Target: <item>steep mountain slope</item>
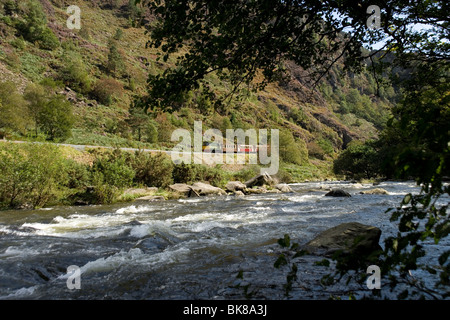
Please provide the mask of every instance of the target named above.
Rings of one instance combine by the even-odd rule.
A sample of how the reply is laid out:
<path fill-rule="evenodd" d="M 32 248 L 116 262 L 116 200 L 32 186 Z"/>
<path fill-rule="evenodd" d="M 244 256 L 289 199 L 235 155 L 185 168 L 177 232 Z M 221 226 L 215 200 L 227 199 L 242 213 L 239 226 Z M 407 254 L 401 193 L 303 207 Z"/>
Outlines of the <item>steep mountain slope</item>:
<path fill-rule="evenodd" d="M 211 127 L 223 130 L 230 128 L 251 128 L 284 129 L 292 133 L 299 148 L 308 153 L 308 160 L 295 163 L 315 172 L 309 176 L 323 177 L 329 175 L 330 160 L 352 140 L 363 140 L 375 137 L 387 117 L 395 99 L 395 93 L 392 88 L 382 88 L 381 96 L 375 96 L 376 84 L 368 70 L 361 75 L 344 74 L 340 65 L 335 66 L 327 79 L 314 89 L 305 81 L 305 71 L 294 65 L 287 65 L 290 75 L 288 80 L 270 85 L 263 91 L 256 93 L 243 91 L 219 111 L 212 108 L 214 97 L 206 96 L 193 92 L 182 102 L 182 108 L 176 112 L 153 111 L 146 115 L 132 107 L 135 97 L 145 96 L 148 75 L 160 72 L 175 61 L 164 63 L 157 60 L 158 52 L 145 46 L 148 40 L 145 27 L 154 20 L 142 7 L 134 5 L 134 0 L 111 0 L 107 1 L 89 0 L 28 0 L 24 1 L 0 0 L 0 70 L 1 82 L 10 81 L 14 82 L 19 93 L 23 93 L 29 83 L 41 84 L 57 95 L 63 95 L 73 106 L 75 121 L 71 130 L 72 136 L 65 142 L 77 144 L 93 144 L 113 146 L 130 146 L 171 147 L 170 134 L 177 126 L 193 130 L 193 120 L 202 120 L 205 128 Z M 70 15 L 65 11 L 69 5 L 77 5 L 81 10 L 81 30 L 69 30 L 65 24 Z M 9 138 L 22 139 L 27 136 L 33 138 L 29 133 L 33 125 L 27 124 L 28 131 L 22 132 L 6 127 L 0 129 Z M 228 92 L 227 85 L 219 82 L 216 76 L 212 75 L 207 79 L 216 92 Z M 39 39 L 31 37 L 27 26 L 35 27 L 33 23 L 46 30 Z"/>

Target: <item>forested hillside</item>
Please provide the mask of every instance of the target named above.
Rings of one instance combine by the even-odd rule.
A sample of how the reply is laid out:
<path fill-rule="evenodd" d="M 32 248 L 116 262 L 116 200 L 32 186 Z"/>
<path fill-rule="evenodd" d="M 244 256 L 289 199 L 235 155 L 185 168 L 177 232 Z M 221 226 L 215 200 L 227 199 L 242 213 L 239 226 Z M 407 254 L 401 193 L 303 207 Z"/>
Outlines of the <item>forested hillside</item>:
<path fill-rule="evenodd" d="M 145 47 L 150 38 L 145 29 L 155 21 L 145 8 L 133 0 L 87 1 L 73 0 L 0 0 L 0 132 L 1 137 L 13 140 L 43 140 L 80 144 L 131 147 L 169 148 L 175 144 L 169 140 L 175 127 L 193 130 L 193 120 L 203 120 L 203 129 L 214 128 L 224 131 L 231 128 L 281 129 L 280 145 L 292 151 L 281 157 L 284 162 L 282 169 L 294 180 L 330 177 L 332 159 L 353 140 L 365 140 L 376 137 L 378 130 L 383 128 L 395 103 L 396 93 L 391 85 L 384 86 L 376 81 L 369 66 L 360 74 L 347 73 L 339 61 L 315 87 L 308 79 L 308 72 L 292 63 L 286 65 L 289 76 L 267 86 L 264 90 L 256 92 L 245 89 L 232 93 L 232 89 L 219 80 L 215 73 L 208 74 L 207 80 L 210 91 L 192 90 L 170 110 L 149 109 L 146 113 L 135 100 L 147 97 L 148 75 L 157 75 L 176 62 L 172 57 L 165 61 L 158 50 Z M 70 30 L 65 24 L 70 15 L 65 11 L 69 5 L 77 5 L 81 10 L 81 29 Z M 216 104 L 216 97 L 231 94 L 223 104 Z"/>

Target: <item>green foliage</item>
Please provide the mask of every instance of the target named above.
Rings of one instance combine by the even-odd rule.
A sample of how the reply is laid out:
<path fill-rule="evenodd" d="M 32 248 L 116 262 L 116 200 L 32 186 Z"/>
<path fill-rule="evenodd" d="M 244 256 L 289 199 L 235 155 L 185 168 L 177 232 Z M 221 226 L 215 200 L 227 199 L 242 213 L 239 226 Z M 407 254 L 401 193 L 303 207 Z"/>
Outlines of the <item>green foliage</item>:
<path fill-rule="evenodd" d="M 64 165 L 64 159 L 56 146 L 45 144 L 28 144 L 20 145 L 16 144 L 2 143 L 0 146 L 0 169 L 2 173 L 0 176 L 0 206 L 12 208 L 24 205 L 28 205 L 34 208 L 43 206 L 52 201 L 57 200 L 58 193 L 61 189 L 60 183 L 64 177 L 63 171 Z"/>
<path fill-rule="evenodd" d="M 93 173 L 99 172 L 102 174 L 104 183 L 109 185 L 114 186 L 120 189 L 128 187 L 132 185 L 135 175 L 133 168 L 127 163 L 129 159 L 120 151 L 116 151 L 101 157 L 98 157 L 94 162 L 92 168 Z"/>
<path fill-rule="evenodd" d="M 236 180 L 244 182 L 249 180 L 254 177 L 260 174 L 260 167 L 257 165 L 246 165 L 244 168 L 233 174 L 233 179 Z"/>
<path fill-rule="evenodd" d="M 222 170 L 220 165 L 216 165 L 215 167 L 211 167 L 204 165 L 198 165 L 197 167 L 197 171 L 196 180 L 209 182 L 210 184 L 214 186 L 223 188 L 227 181 L 228 175 Z"/>
<path fill-rule="evenodd" d="M 20 56 L 20 69 L 23 74 L 27 77 L 36 82 L 43 80 L 43 75 L 46 69 L 42 59 L 38 56 L 26 51 Z"/>
<path fill-rule="evenodd" d="M 363 178 L 368 179 L 375 178 L 379 175 L 380 171 L 379 163 L 381 154 L 379 156 L 371 141 L 365 143 L 353 142 L 349 144 L 346 150 L 344 150 L 334 162 L 333 167 L 334 174 L 344 175 L 348 178 L 353 179 L 359 179 Z"/>
<path fill-rule="evenodd" d="M 122 83 L 112 78 L 104 78 L 97 80 L 90 94 L 100 103 L 108 106 L 114 103 L 116 99 L 120 98 L 123 94 L 124 89 Z"/>
<path fill-rule="evenodd" d="M 151 120 L 148 114 L 141 108 L 139 106 L 133 105 L 129 111 L 130 114 L 126 121 L 129 126 L 132 128 L 133 134 L 137 136 L 137 141 L 142 141 L 143 136 L 148 135 L 145 140 L 149 141 L 157 142 L 157 130 L 155 126 Z"/>
<path fill-rule="evenodd" d="M 51 141 L 63 141 L 71 136 L 71 130 L 75 121 L 75 118 L 72 111 L 72 104 L 66 100 L 64 96 L 56 95 L 51 97 L 47 103 L 43 105 L 38 114 L 38 120 L 41 129 L 48 137 Z"/>
<path fill-rule="evenodd" d="M 115 34 L 113 38 L 114 40 L 119 41 L 122 39 L 123 35 L 123 30 L 121 28 L 117 28 Z"/>
<path fill-rule="evenodd" d="M 149 77 L 151 102 L 168 108 L 185 93 L 197 89 L 203 84 L 202 80 L 214 70 L 218 70 L 217 74 L 220 80 L 228 81 L 235 89 L 244 83 L 262 89 L 268 82 L 280 80 L 284 75 L 283 61 L 291 60 L 306 70 L 313 65 L 317 68 L 317 73 L 327 69 L 330 61 L 340 48 L 344 47 L 347 66 L 356 66 L 363 60 L 359 59 L 358 38 L 363 37 L 359 32 L 357 37 L 342 38 L 340 33 L 343 27 L 330 14 L 337 9 L 343 11 L 344 6 L 333 3 L 321 8 L 310 2 L 304 1 L 295 4 L 261 1 L 256 2 L 238 1 L 231 5 L 221 2 L 193 1 L 144 2 L 158 19 L 151 29 L 151 46 L 162 49 L 161 60 L 168 61 L 170 55 L 174 55 L 188 47 L 189 53 L 178 56 L 177 67 L 166 70 L 160 75 Z M 348 42 L 346 46 L 334 45 L 337 39 Z M 305 27 L 304 15 L 308 16 L 308 28 Z M 260 71 L 264 75 L 262 79 L 257 77 Z M 354 22 L 362 23 L 361 17 Z M 187 26 L 181 30 L 180 25 Z M 322 41 L 321 35 L 327 39 Z"/>
<path fill-rule="evenodd" d="M 317 141 L 319 142 L 317 142 L 320 147 L 327 155 L 331 155 L 334 153 L 334 149 L 332 143 L 327 139 L 322 138 Z"/>
<path fill-rule="evenodd" d="M 297 275 L 298 269 L 297 265 L 293 260 L 308 253 L 304 250 L 300 250 L 298 243 L 291 243 L 290 235 L 285 234 L 283 238 L 278 239 L 278 244 L 283 248 L 283 252 L 279 254 L 277 259 L 274 264 L 274 267 L 278 269 L 282 267 L 288 266 L 289 270 L 286 277 L 286 284 L 284 284 L 285 296 L 288 297 L 292 289 L 293 284 L 297 281 Z"/>
<path fill-rule="evenodd" d="M 156 123 L 153 120 L 148 121 L 146 132 L 147 130 L 147 137 L 146 141 L 149 143 L 157 143 L 158 141 L 158 131 Z"/>
<path fill-rule="evenodd" d="M 43 86 L 37 85 L 32 83 L 27 86 L 24 93 L 24 99 L 28 102 L 27 106 L 28 112 L 34 122 L 35 130 L 35 136 L 38 136 L 38 132 L 40 125 L 40 115 L 43 110 L 49 99 L 49 95 Z"/>
<path fill-rule="evenodd" d="M 127 8 L 128 13 L 130 22 L 133 27 L 139 27 L 141 23 L 142 15 L 143 17 L 143 12 L 142 7 L 138 5 L 138 1 L 134 0 L 129 0 Z"/>
<path fill-rule="evenodd" d="M 125 64 L 124 59 L 122 55 L 117 47 L 116 43 L 114 41 L 110 41 L 109 48 L 108 59 L 106 64 L 106 68 L 110 74 L 116 77 L 118 77 L 122 76 L 125 71 Z"/>
<path fill-rule="evenodd" d="M 63 66 L 60 70 L 58 77 L 67 86 L 78 92 L 82 93 L 86 93 L 90 91 L 92 83 L 92 81 L 90 77 L 85 63 L 83 59 L 79 54 L 72 52 L 67 52 L 63 59 Z"/>
<path fill-rule="evenodd" d="M 91 169 L 93 190 L 93 196 L 91 201 L 95 203 L 102 204 L 112 203 L 116 201 L 122 190 L 128 187 L 131 187 L 134 181 L 135 173 L 134 169 L 128 164 L 129 160 L 125 154 L 118 150 L 114 150 L 113 152 L 107 152 L 103 154 L 97 155 Z"/>
<path fill-rule="evenodd" d="M 16 28 L 25 39 L 31 42 L 38 43 L 40 48 L 48 50 L 56 49 L 60 45 L 59 41 L 55 35 L 52 30 L 47 27 L 47 19 L 41 5 L 38 1 L 32 0 L 28 0 L 25 5 L 25 11 L 22 19 L 19 19 L 16 23 Z"/>
<path fill-rule="evenodd" d="M 18 6 L 16 1 L 14 0 L 6 0 L 3 5 L 4 9 L 5 15 L 11 16 L 12 15 L 18 11 Z"/>
<path fill-rule="evenodd" d="M 28 115 L 27 110 L 26 102 L 21 94 L 17 91 L 16 84 L 12 82 L 0 82 L 0 131 L 3 131 L 3 133 L 14 131 L 16 132 L 25 133 L 28 125 L 30 124 L 31 120 Z"/>
<path fill-rule="evenodd" d="M 306 147 L 306 143 L 302 140 L 296 142 L 293 136 L 291 131 L 285 130 L 281 130 L 279 136 L 279 147 L 280 157 L 283 161 L 300 165 L 304 164 L 308 162 L 308 151 Z"/>
<path fill-rule="evenodd" d="M 197 165 L 189 164 L 185 164 L 184 162 L 174 166 L 173 171 L 173 179 L 175 183 L 185 183 L 190 184 L 194 182 L 195 182 L 197 175 Z"/>
<path fill-rule="evenodd" d="M 152 187 L 164 188 L 168 186 L 173 183 L 173 178 L 172 174 L 174 165 L 170 158 L 166 155 L 162 153 L 158 153 L 154 155 L 147 153 L 140 153 L 136 154 L 133 160 L 132 166 L 136 173 L 135 180 L 136 184 L 143 184 L 147 186 Z"/>
<path fill-rule="evenodd" d="M 78 191 L 83 191 L 90 185 L 91 181 L 91 167 L 88 165 L 80 163 L 70 159 L 66 159 L 64 162 L 64 166 L 63 170 L 65 175 L 64 181 L 63 179 L 62 184 L 66 188 Z"/>

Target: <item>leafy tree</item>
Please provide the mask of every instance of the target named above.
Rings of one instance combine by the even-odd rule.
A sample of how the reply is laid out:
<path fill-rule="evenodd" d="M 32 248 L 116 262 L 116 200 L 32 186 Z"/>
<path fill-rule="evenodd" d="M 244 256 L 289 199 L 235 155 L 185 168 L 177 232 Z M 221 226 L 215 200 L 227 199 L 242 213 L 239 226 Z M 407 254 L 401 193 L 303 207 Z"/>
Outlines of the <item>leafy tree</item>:
<path fill-rule="evenodd" d="M 59 95 L 55 95 L 44 105 L 38 116 L 39 122 L 42 130 L 48 137 L 52 141 L 58 140 L 59 141 L 63 141 L 71 136 L 71 130 L 75 121 L 75 118 L 72 111 L 72 104 L 65 99 L 65 97 Z"/>
<path fill-rule="evenodd" d="M 348 146 L 346 150 L 344 150 L 334 162 L 333 167 L 334 172 L 339 175 L 344 175 L 348 178 L 353 179 L 367 178 L 366 179 L 376 178 L 380 174 L 379 159 L 380 156 L 377 152 L 373 145 L 372 141 L 366 143 L 356 142 L 351 142 Z"/>
<path fill-rule="evenodd" d="M 24 134 L 26 133 L 27 128 L 31 121 L 27 111 L 27 107 L 26 102 L 21 94 L 17 90 L 16 84 L 7 80 L 6 82 L 0 82 L 0 128 L 3 132 L 14 131 Z"/>
<path fill-rule="evenodd" d="M 51 50 L 56 49 L 60 45 L 59 41 L 51 29 L 48 28 L 47 23 L 47 19 L 41 5 L 38 1 L 32 0 L 28 0 L 25 4 L 25 12 L 23 18 L 16 23 L 16 27 L 24 38 L 28 41 L 38 43 L 41 48 Z"/>
<path fill-rule="evenodd" d="M 306 147 L 306 143 L 303 141 L 296 142 L 291 132 L 287 130 L 281 130 L 279 134 L 279 146 L 280 158 L 284 161 L 300 165 L 307 163 L 308 159 L 308 152 Z"/>
<path fill-rule="evenodd" d="M 121 76 L 125 71 L 125 65 L 124 60 L 122 55 L 119 51 L 115 42 L 114 41 L 110 41 L 109 48 L 108 59 L 106 64 L 106 68 L 112 75 L 117 76 Z"/>
<path fill-rule="evenodd" d="M 34 128 L 36 138 L 38 136 L 38 132 L 40 125 L 40 115 L 46 105 L 49 101 L 49 96 L 47 92 L 43 86 L 38 85 L 31 83 L 26 88 L 24 94 L 25 99 L 28 103 L 27 107 L 28 111 L 34 122 Z"/>
<path fill-rule="evenodd" d="M 147 142 L 152 143 L 157 143 L 158 141 L 158 130 L 155 121 L 151 120 L 148 122 L 147 131 Z"/>
<path fill-rule="evenodd" d="M 134 134 L 137 134 L 138 141 L 142 141 L 143 135 L 147 133 L 147 130 L 149 130 L 150 120 L 149 116 L 143 109 L 135 105 L 131 107 L 129 112 L 130 114 L 127 120 L 128 125 L 132 128 Z"/>
<path fill-rule="evenodd" d="M 90 77 L 84 61 L 82 57 L 78 53 L 72 52 L 67 52 L 63 58 L 63 66 L 60 71 L 58 75 L 59 80 L 63 81 L 65 85 L 80 93 L 86 93 L 90 91 L 91 87 L 92 81 Z"/>

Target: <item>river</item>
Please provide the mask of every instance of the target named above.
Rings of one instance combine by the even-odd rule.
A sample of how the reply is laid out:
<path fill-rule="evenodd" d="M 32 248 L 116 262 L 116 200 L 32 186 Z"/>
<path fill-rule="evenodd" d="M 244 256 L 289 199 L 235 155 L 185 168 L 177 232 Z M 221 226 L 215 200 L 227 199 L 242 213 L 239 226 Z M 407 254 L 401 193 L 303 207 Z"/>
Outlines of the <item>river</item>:
<path fill-rule="evenodd" d="M 358 194 L 362 190 L 374 188 L 371 184 L 353 184 L 345 182 L 312 182 L 291 185 L 295 193 L 250 195 L 242 197 L 228 196 L 196 198 L 143 203 L 139 202 L 105 206 L 59 207 L 28 211 L 0 211 L 0 299 L 209 299 L 285 299 L 283 288 L 285 282 L 287 269 L 275 269 L 273 265 L 281 249 L 276 240 L 288 233 L 293 241 L 304 244 L 320 232 L 341 223 L 354 221 L 379 227 L 382 231 L 380 245 L 384 238 L 396 232 L 396 224 L 390 221 L 385 209 L 397 206 L 407 192 L 417 193 L 420 189 L 412 182 L 383 182 L 378 186 L 388 191 L 390 195 L 370 195 Z M 327 268 L 315 266 L 306 257 L 298 262 L 298 278 L 291 293 L 291 299 L 327 299 L 332 295 L 338 295 L 347 289 L 342 286 L 332 289 L 322 287 L 319 282 L 322 275 L 331 272 Z M 80 267 L 80 289 L 69 289 L 67 268 L 72 265 Z M 326 189 L 335 187 L 343 188 L 352 194 L 350 198 L 325 197 Z"/>

